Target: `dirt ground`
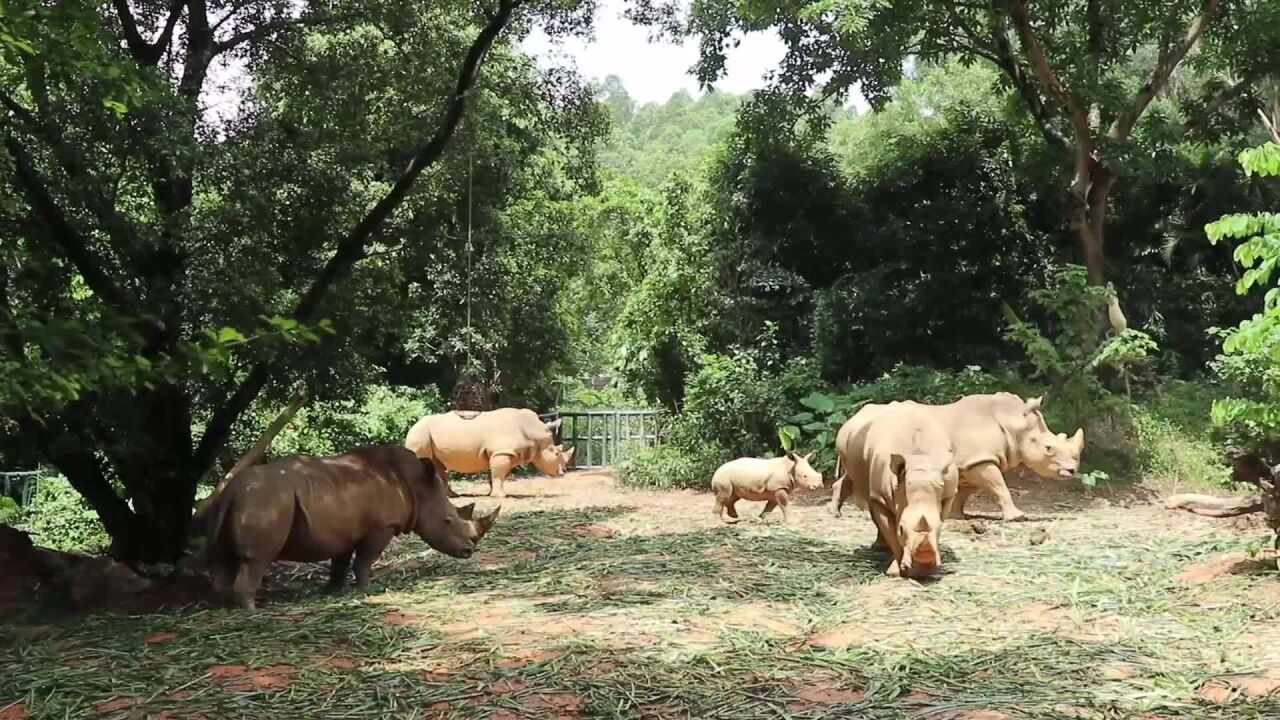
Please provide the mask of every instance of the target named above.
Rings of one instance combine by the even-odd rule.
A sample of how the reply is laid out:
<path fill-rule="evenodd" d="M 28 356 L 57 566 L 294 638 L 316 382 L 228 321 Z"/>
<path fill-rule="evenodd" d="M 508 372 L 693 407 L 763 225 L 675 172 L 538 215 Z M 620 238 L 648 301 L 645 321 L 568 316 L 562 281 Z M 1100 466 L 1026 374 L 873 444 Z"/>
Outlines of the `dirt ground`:
<path fill-rule="evenodd" d="M 1249 554 L 1266 532 L 1254 521 L 1215 520 L 1164 510 L 1142 489 L 1113 492 L 1045 481 L 1018 483 L 1014 496 L 1031 521 L 1003 524 L 989 498 L 978 496 L 970 507 L 987 518 L 949 523 L 944 535 L 944 574 L 926 583 L 884 577 L 885 557 L 866 550 L 875 533 L 869 519 L 851 506 L 839 520 L 825 514 L 823 493 L 800 498 L 787 525 L 755 518 L 763 503 L 739 503 L 743 522 L 729 527 L 713 519 L 707 492 L 639 492 L 618 488 L 608 472 L 577 472 L 558 479 L 521 479 L 509 485 L 501 519 L 473 558 L 460 562 L 431 552 L 415 539 L 400 538 L 382 560 L 371 592 L 322 595 L 325 566 L 277 564 L 256 612 L 197 607 L 161 614 L 38 619 L 0 628 L 0 720 L 43 717 L 158 718 L 521 718 L 525 717 L 764 718 L 917 718 L 921 720 L 999 720 L 1007 718 L 1280 718 L 1280 578 L 1267 554 Z M 461 483 L 459 492 L 482 492 L 483 483 Z M 495 503 L 478 496 L 478 511 Z"/>

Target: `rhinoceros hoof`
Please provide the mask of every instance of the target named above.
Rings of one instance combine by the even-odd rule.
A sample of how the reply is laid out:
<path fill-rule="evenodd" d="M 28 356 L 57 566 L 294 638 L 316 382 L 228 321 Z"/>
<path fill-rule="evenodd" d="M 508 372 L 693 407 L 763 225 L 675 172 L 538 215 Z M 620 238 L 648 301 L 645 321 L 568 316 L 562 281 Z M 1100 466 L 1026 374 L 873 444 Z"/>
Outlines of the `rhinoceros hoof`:
<path fill-rule="evenodd" d="M 1012 522 L 1025 521 L 1027 517 L 1026 513 L 1019 511 L 1017 512 L 1003 515 L 1003 520 L 1006 522 Z"/>
<path fill-rule="evenodd" d="M 833 517 L 837 518 L 842 517 L 842 513 L 840 508 L 832 504 L 828 504 L 826 508 L 828 513 Z"/>

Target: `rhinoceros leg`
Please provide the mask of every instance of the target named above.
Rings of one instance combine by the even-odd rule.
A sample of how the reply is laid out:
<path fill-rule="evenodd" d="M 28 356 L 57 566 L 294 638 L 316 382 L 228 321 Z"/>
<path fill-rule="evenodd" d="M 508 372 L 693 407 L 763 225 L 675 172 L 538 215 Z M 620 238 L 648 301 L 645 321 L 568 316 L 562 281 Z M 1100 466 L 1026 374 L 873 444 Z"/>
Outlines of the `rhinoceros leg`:
<path fill-rule="evenodd" d="M 1004 479 L 1003 474 L 998 467 L 993 464 L 984 464 L 980 469 L 980 486 L 994 494 L 1001 507 L 1002 516 L 1005 521 L 1015 521 L 1025 519 L 1026 514 L 1016 507 Z"/>
<path fill-rule="evenodd" d="M 330 592 L 339 590 L 344 586 L 351 564 L 354 549 L 331 559 L 330 578 L 326 587 Z"/>
<path fill-rule="evenodd" d="M 515 458 L 506 454 L 495 454 L 490 457 L 490 496 L 497 498 L 505 497 L 503 486 L 504 481 L 515 465 Z"/>
<path fill-rule="evenodd" d="M 881 537 L 886 540 L 893 557 L 890 567 L 886 571 L 887 575 L 896 576 L 900 574 L 900 562 L 904 551 L 899 541 L 895 530 L 896 518 L 888 512 L 879 502 L 871 501 L 869 509 L 872 517 L 879 530 Z"/>
<path fill-rule="evenodd" d="M 237 569 L 232 591 L 237 605 L 245 609 L 254 609 L 256 593 L 261 583 L 262 577 L 268 563 L 257 561 L 242 561 Z"/>
<path fill-rule="evenodd" d="M 890 549 L 890 547 L 881 530 L 877 527 L 877 534 L 876 538 L 869 548 L 874 551 L 886 551 Z"/>
<path fill-rule="evenodd" d="M 789 523 L 789 511 L 788 511 L 790 500 L 788 491 L 779 489 L 775 493 L 774 500 L 781 510 L 784 523 Z"/>
<path fill-rule="evenodd" d="M 372 565 L 385 549 L 395 534 L 394 527 L 376 529 L 359 542 L 355 551 L 355 565 L 356 587 L 361 588 L 366 588 L 370 582 Z"/>
<path fill-rule="evenodd" d="M 965 505 L 972 494 L 977 491 L 978 486 L 970 484 L 962 484 L 958 486 L 956 495 L 951 504 L 950 511 L 947 516 L 954 519 L 964 519 L 968 517 L 964 509 Z"/>
<path fill-rule="evenodd" d="M 768 514 L 777 506 L 777 501 L 773 499 L 769 499 L 761 512 L 759 516 L 761 520 L 765 519 Z"/>

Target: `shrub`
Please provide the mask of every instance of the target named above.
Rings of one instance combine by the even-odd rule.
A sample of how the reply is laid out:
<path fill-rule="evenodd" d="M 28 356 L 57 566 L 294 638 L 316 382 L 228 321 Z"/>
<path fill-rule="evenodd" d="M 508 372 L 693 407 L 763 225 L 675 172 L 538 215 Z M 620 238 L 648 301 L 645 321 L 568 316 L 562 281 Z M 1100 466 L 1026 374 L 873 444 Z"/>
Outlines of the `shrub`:
<path fill-rule="evenodd" d="M 741 350 L 729 355 L 704 355 L 700 369 L 688 380 L 683 414 L 672 430 L 671 443 L 683 445 L 692 450 L 709 443 L 723 447 L 731 457 L 759 455 L 776 450 L 776 427 L 800 398 L 821 386 L 813 362 L 796 361 L 775 374 L 762 370 L 753 354 Z"/>
<path fill-rule="evenodd" d="M 0 524 L 13 525 L 22 518 L 22 509 L 15 500 L 6 496 L 0 496 Z"/>
<path fill-rule="evenodd" d="M 1006 305 L 1007 338 L 1023 347 L 1034 369 L 1032 379 L 1047 382 L 1057 411 L 1070 426 L 1086 425 L 1086 419 L 1123 414 L 1127 405 L 1122 398 L 1110 392 L 1099 378 L 1099 368 L 1109 368 L 1127 382 L 1136 369 L 1145 367 L 1157 348 L 1151 337 L 1142 331 L 1127 329 L 1104 338 L 1100 319 L 1115 297 L 1113 288 L 1089 285 L 1084 268 L 1072 265 L 1058 271 L 1049 287 L 1031 292 L 1031 297 L 1050 317 L 1049 329 L 1043 330 L 1020 318 Z"/>
<path fill-rule="evenodd" d="M 61 550 L 95 551 L 110 545 L 110 540 L 95 511 L 90 508 L 79 493 L 74 490 L 66 479 L 60 476 L 47 476 L 39 479 L 31 504 L 24 512 L 22 528 L 31 533 L 35 544 Z"/>
<path fill-rule="evenodd" d="M 272 446 L 270 456 L 277 457 L 293 453 L 327 455 L 338 454 L 360 445 L 372 443 L 401 443 L 408 429 L 424 414 L 442 411 L 444 404 L 435 386 L 421 389 L 397 386 L 372 385 L 366 389 L 362 398 L 354 400 L 313 403 L 301 409 L 289 424 L 277 437 Z M 270 422 L 271 418 L 265 416 L 260 419 L 260 428 Z"/>
<path fill-rule="evenodd" d="M 635 451 L 619 464 L 617 471 L 617 479 L 622 485 L 662 489 L 704 489 L 708 487 L 712 476 L 718 466 L 733 456 L 715 444 L 708 444 L 696 449 L 672 444 L 665 444 Z"/>

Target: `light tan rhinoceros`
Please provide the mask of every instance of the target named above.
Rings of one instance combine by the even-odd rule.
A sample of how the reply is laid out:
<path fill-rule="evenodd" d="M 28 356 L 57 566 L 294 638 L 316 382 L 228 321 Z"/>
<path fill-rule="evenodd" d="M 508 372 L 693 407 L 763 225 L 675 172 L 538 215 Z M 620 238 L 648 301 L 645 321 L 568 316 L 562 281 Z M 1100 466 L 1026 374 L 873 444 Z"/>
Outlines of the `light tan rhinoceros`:
<path fill-rule="evenodd" d="M 823 476 L 809 464 L 810 455 L 800 456 L 788 450 L 783 456 L 769 459 L 745 457 L 727 462 L 720 466 L 713 475 L 712 486 L 716 498 L 713 514 L 728 523 L 736 523 L 739 519 L 735 505 L 737 500 L 765 501 L 766 505 L 761 514 L 762 519 L 777 506 L 781 506 L 784 523 L 789 520 L 788 508 L 791 494 L 799 490 L 813 490 L 823 487 Z M 728 518 L 723 518 L 727 510 Z"/>
<path fill-rule="evenodd" d="M 1072 438 L 1048 429 L 1041 411 L 1042 397 L 1026 400 L 1014 394 L 1002 393 L 970 395 L 954 403 L 943 405 L 910 404 L 920 407 L 947 432 L 952 441 L 960 476 L 958 493 L 952 507 L 953 517 L 964 517 L 964 507 L 969 496 L 980 489 L 990 491 L 1000 504 L 1003 518 L 1008 521 L 1023 519 L 1026 515 L 1015 506 L 1004 479 L 1005 471 L 1024 465 L 1042 477 L 1061 479 L 1073 477 L 1077 471 L 1084 442 L 1084 430 L 1078 429 Z M 836 516 L 852 490 L 838 476 L 828 510 Z M 887 406 L 867 405 L 864 410 Z"/>
<path fill-rule="evenodd" d="M 490 496 L 504 498 L 503 481 L 514 468 L 531 462 L 543 473 L 554 476 L 564 474 L 574 452 L 554 443 L 554 432 L 562 421 L 544 423 L 532 409 L 500 408 L 490 411 L 463 414 L 452 412 L 426 416 L 417 421 L 407 433 L 404 445 L 421 458 L 431 460 L 443 476 L 446 469 L 461 473 L 490 472 Z M 450 497 L 457 496 L 449 489 Z"/>
<path fill-rule="evenodd" d="M 887 545 L 894 557 L 886 573 L 892 575 L 922 576 L 933 572 L 940 565 L 940 536 L 943 522 L 957 493 L 958 475 L 950 438 L 943 428 L 916 404 L 895 402 L 888 405 L 870 405 L 863 408 L 841 428 L 837 436 L 837 450 L 844 473 L 844 483 L 848 485 L 856 504 L 869 512 L 878 529 L 877 545 Z"/>

